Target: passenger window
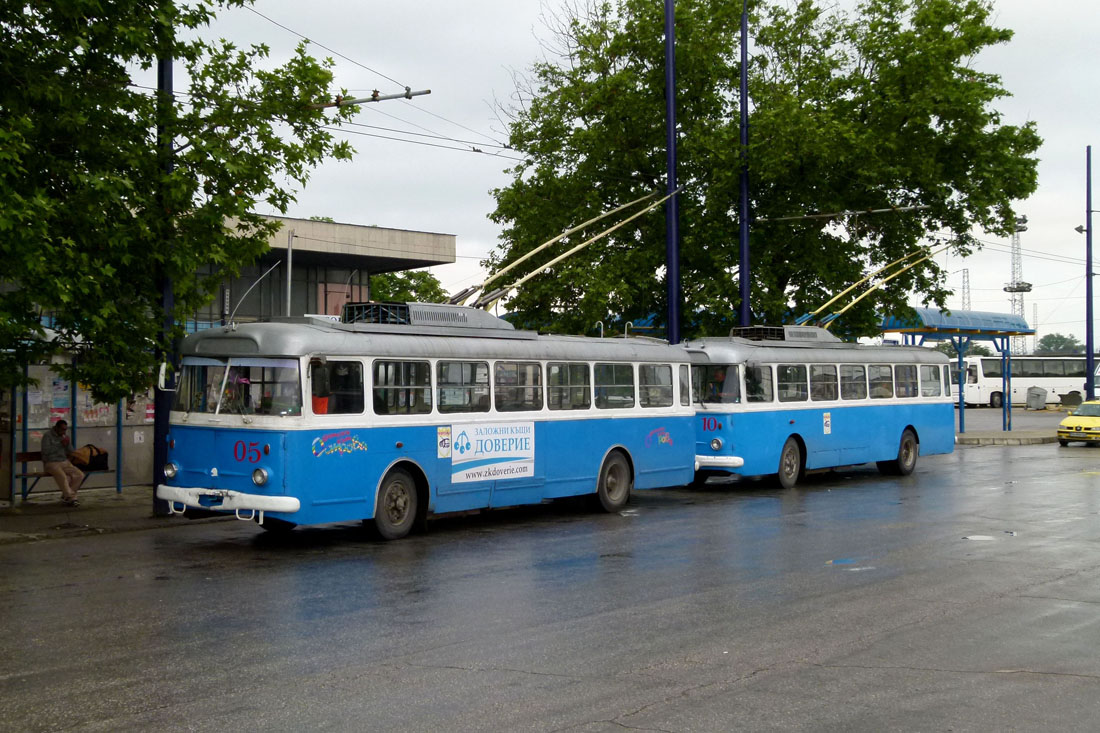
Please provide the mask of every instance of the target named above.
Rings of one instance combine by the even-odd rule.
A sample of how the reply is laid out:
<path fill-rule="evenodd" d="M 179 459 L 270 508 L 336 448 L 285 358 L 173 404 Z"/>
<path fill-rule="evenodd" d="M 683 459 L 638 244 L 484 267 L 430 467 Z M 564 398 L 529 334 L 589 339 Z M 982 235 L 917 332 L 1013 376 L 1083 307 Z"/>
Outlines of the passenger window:
<path fill-rule="evenodd" d="M 440 413 L 489 412 L 490 406 L 489 368 L 487 362 L 441 361 L 437 363 L 437 380 L 438 408 Z"/>
<path fill-rule="evenodd" d="M 867 388 L 866 371 L 864 365 L 841 365 L 840 370 L 840 386 L 842 400 L 861 400 L 867 398 Z"/>
<path fill-rule="evenodd" d="M 752 403 L 770 403 L 774 400 L 773 378 L 771 366 L 745 366 L 746 401 Z"/>
<path fill-rule="evenodd" d="M 893 397 L 893 377 L 892 368 L 888 365 L 869 365 L 868 372 L 870 395 L 872 399 L 884 399 Z"/>
<path fill-rule="evenodd" d="M 364 410 L 364 391 L 363 366 L 360 362 L 344 361 L 328 361 L 326 365 L 328 373 L 329 385 L 329 394 L 327 408 L 327 414 L 361 414 Z"/>
<path fill-rule="evenodd" d="M 777 376 L 778 396 L 780 402 L 804 401 L 808 399 L 807 376 L 807 370 L 805 365 L 781 365 L 777 365 Z"/>
<path fill-rule="evenodd" d="M 686 406 L 691 405 L 691 392 L 690 369 L 688 365 L 679 365 L 679 384 L 680 392 L 679 399 L 681 405 Z"/>
<path fill-rule="evenodd" d="M 940 372 L 940 367 L 935 365 L 923 365 L 920 367 L 921 377 L 921 396 L 926 397 L 935 397 L 941 395 Z"/>
<path fill-rule="evenodd" d="M 432 406 L 430 376 L 431 369 L 428 362 L 378 360 L 374 362 L 373 371 L 374 384 L 373 389 L 373 404 L 374 412 L 381 415 L 404 414 L 425 414 L 431 412 Z"/>
<path fill-rule="evenodd" d="M 668 365 L 658 365 L 644 364 L 639 366 L 639 403 L 644 408 L 667 407 L 673 405 L 672 367 Z"/>
<path fill-rule="evenodd" d="M 548 363 L 547 368 L 547 393 L 548 405 L 551 410 L 570 410 L 589 409 L 591 405 L 590 365 L 582 363 Z"/>
<path fill-rule="evenodd" d="M 596 408 L 603 409 L 632 408 L 635 402 L 634 389 L 633 367 L 629 364 L 595 364 L 594 380 L 596 395 Z"/>
<path fill-rule="evenodd" d="M 811 365 L 810 373 L 811 398 L 816 401 L 836 400 L 838 395 L 837 370 L 834 365 Z"/>
<path fill-rule="evenodd" d="M 917 369 L 917 365 L 895 365 L 895 377 L 896 395 L 900 398 L 913 398 L 918 396 Z"/>
<path fill-rule="evenodd" d="M 543 406 L 541 366 L 538 362 L 497 362 L 494 371 L 494 379 L 496 410 L 500 412 L 529 411 L 541 410 Z"/>

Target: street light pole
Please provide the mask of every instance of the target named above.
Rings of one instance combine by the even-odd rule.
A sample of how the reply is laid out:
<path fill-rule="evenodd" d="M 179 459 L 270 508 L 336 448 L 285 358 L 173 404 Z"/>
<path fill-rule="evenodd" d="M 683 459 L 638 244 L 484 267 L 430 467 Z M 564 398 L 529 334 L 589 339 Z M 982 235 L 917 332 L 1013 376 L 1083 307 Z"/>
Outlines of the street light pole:
<path fill-rule="evenodd" d="M 1092 212 L 1091 189 L 1091 144 L 1086 149 L 1086 353 L 1086 379 L 1085 388 L 1087 400 L 1093 400 L 1095 387 L 1094 380 L 1095 361 L 1094 352 L 1093 325 L 1092 251 L 1092 237 L 1091 216 Z"/>

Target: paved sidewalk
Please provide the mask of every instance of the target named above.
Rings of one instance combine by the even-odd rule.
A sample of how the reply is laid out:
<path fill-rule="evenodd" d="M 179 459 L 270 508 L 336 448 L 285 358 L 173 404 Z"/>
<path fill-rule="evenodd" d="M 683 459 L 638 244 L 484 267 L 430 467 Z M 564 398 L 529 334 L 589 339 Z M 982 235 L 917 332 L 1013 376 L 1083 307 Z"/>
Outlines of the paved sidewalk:
<path fill-rule="evenodd" d="M 152 514 L 152 486 L 124 486 L 121 495 L 114 488 L 84 489 L 79 492 L 80 506 L 75 508 L 64 505 L 61 501 L 59 492 L 34 492 L 25 503 L 17 495 L 14 506 L 5 501 L 0 501 L 0 544 L 35 541 L 85 535 L 186 526 L 195 522 L 225 521 L 234 517 L 219 517 L 190 520 L 180 516 L 157 517 Z"/>

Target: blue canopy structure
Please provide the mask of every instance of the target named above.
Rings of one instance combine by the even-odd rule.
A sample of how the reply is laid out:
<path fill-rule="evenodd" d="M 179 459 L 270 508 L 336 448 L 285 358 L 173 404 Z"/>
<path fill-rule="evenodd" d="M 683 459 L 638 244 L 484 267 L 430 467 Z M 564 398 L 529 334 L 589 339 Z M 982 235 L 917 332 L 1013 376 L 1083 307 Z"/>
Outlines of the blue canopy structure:
<path fill-rule="evenodd" d="M 1034 335 L 1036 329 L 1029 327 L 1023 317 L 1011 314 L 975 311 L 949 311 L 925 307 L 913 308 L 916 318 L 904 319 L 892 316 L 885 317 L 881 327 L 883 332 L 900 332 L 908 337 L 920 335 L 921 339 L 944 340 L 963 336 L 981 340 L 995 340 L 1007 337 Z"/>
<path fill-rule="evenodd" d="M 959 383 L 959 432 L 965 432 L 965 403 L 964 399 L 965 381 L 962 355 L 967 351 L 972 340 L 990 340 L 1001 355 L 1002 364 L 1003 394 L 1011 396 L 1011 357 L 1008 337 L 1034 335 L 1036 329 L 1029 327 L 1023 317 L 1012 314 L 972 311 L 950 311 L 924 307 L 914 307 L 915 317 L 911 318 L 885 317 L 882 323 L 881 331 L 902 333 L 906 344 L 922 344 L 927 340 L 951 340 L 958 354 Z M 1003 399 L 1003 430 L 1011 431 L 1011 399 Z"/>

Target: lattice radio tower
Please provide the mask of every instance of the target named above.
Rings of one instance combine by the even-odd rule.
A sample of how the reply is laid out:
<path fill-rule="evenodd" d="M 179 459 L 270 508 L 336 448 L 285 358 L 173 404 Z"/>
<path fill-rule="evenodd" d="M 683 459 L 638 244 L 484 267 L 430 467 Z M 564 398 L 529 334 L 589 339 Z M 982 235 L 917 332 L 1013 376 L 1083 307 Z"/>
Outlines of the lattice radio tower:
<path fill-rule="evenodd" d="M 961 269 L 962 277 L 961 298 L 962 296 L 961 310 L 966 311 L 971 311 L 971 297 L 969 272 L 968 268 Z"/>
<path fill-rule="evenodd" d="M 1017 219 L 1012 238 L 1011 259 L 1012 281 L 1005 286 L 1004 291 L 1011 295 L 1011 301 L 1012 313 L 1026 322 L 1024 315 L 1024 294 L 1031 291 L 1032 285 L 1022 280 L 1022 261 L 1021 254 L 1020 233 L 1027 231 L 1027 216 L 1022 216 Z M 1026 350 L 1026 342 L 1024 336 L 1013 336 L 1011 340 L 1011 353 L 1015 355 L 1024 354 Z"/>

